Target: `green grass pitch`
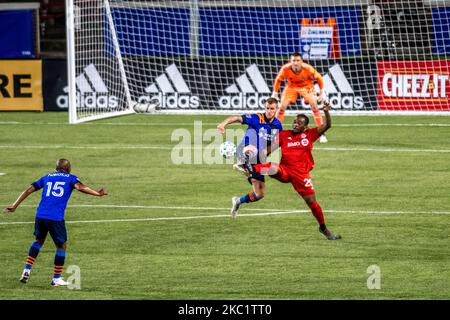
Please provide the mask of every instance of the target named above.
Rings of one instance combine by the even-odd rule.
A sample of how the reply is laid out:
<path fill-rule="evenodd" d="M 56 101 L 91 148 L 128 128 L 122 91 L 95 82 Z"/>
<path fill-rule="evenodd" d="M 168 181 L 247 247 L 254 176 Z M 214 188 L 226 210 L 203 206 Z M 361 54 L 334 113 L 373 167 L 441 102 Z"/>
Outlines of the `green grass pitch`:
<path fill-rule="evenodd" d="M 14 201 L 27 185 L 53 169 L 56 158 L 67 158 L 72 161 L 73 172 L 86 184 L 96 189 L 106 186 L 111 194 L 101 199 L 74 192 L 66 212 L 68 247 L 64 277 L 68 279 L 67 267 L 73 265 L 80 267 L 81 289 L 52 288 L 50 284 L 55 249 L 49 238 L 37 258 L 28 285 L 18 282 L 33 235 L 34 210 L 40 200 L 40 191 L 30 196 L 14 214 L 0 214 L 0 299 L 450 299 L 450 252 L 449 239 L 450 215 L 450 117 L 414 116 L 333 117 L 333 126 L 328 133 L 329 143 L 325 145 L 315 144 L 316 168 L 311 172 L 319 202 L 324 210 L 328 228 L 344 237 L 339 241 L 327 241 L 318 231 L 316 221 L 290 185 L 267 179 L 267 196 L 260 202 L 242 207 L 238 220 L 228 218 L 231 197 L 249 192 L 250 188 L 244 177 L 232 171 L 231 165 L 173 165 L 170 150 L 178 143 L 170 141 L 174 129 L 184 128 L 193 132 L 194 120 L 203 120 L 203 129 L 212 129 L 224 116 L 128 116 L 69 126 L 66 113 L 0 113 L 0 160 L 0 204 L 2 208 Z M 368 290 L 367 281 L 371 274 L 366 271 L 371 264 L 380 267 L 381 289 Z M 287 117 L 285 128 L 289 128 L 293 117 Z"/>

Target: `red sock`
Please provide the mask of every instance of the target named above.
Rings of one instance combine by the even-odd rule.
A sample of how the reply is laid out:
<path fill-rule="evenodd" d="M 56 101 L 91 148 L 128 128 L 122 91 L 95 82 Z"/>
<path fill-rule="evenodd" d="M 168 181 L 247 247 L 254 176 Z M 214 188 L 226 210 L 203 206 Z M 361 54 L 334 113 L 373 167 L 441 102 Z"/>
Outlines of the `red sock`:
<path fill-rule="evenodd" d="M 310 205 L 308 205 L 317 221 L 318 221 L 319 225 L 321 225 L 325 224 L 325 220 L 323 214 L 322 208 L 320 206 L 316 200 L 315 202 Z"/>
<path fill-rule="evenodd" d="M 253 165 L 253 168 L 254 172 L 262 174 L 267 174 L 271 166 L 271 165 L 270 161 L 269 163 L 257 164 Z"/>

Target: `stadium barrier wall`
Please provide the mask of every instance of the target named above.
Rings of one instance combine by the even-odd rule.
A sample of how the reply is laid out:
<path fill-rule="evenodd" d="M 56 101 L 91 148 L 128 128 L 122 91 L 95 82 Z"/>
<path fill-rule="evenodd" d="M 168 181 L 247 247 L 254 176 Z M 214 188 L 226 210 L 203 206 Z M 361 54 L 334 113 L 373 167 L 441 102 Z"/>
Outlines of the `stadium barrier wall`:
<path fill-rule="evenodd" d="M 116 75 L 111 77 L 106 66 L 117 64 L 116 53 L 118 47 L 123 58 L 132 100 L 144 103 L 155 99 L 159 100 L 163 112 L 223 112 L 259 110 L 263 107 L 263 101 L 270 95 L 274 78 L 282 65 L 287 62 L 288 55 L 294 51 L 299 51 L 301 18 L 334 18 L 339 15 L 338 29 L 342 59 L 315 60 L 310 62 L 324 77 L 332 109 L 336 111 L 365 113 L 385 111 L 448 111 L 448 103 L 442 96 L 438 103 L 432 103 L 426 93 L 417 97 L 416 101 L 409 105 L 408 95 L 417 95 L 418 87 L 424 88 L 425 80 L 416 81 L 427 67 L 438 76 L 433 89 L 427 88 L 434 94 L 438 84 L 445 94 L 449 88 L 445 74 L 450 69 L 446 60 L 438 61 L 445 52 L 447 44 L 448 15 L 447 8 L 432 8 L 417 2 L 417 7 L 407 7 L 404 13 L 407 17 L 406 21 L 397 19 L 397 2 L 381 2 L 387 18 L 397 20 L 388 37 L 384 37 L 384 29 L 375 30 L 368 38 L 366 6 L 354 5 L 335 7 L 254 7 L 212 6 L 199 8 L 200 16 L 198 54 L 193 54 L 192 42 L 189 38 L 191 16 L 187 7 L 173 8 L 148 4 L 131 9 L 124 6 L 112 7 L 112 16 L 118 41 L 113 43 L 110 27 L 99 28 L 99 24 L 107 23 L 107 19 L 92 20 L 92 29 L 103 30 L 99 34 L 106 44 L 100 48 L 101 64 L 89 57 L 90 51 L 79 53 L 81 64 L 77 66 L 77 73 L 71 78 L 78 89 L 76 97 L 83 111 L 109 109 L 116 109 L 126 102 L 114 88 L 114 81 L 121 81 Z M 398 97 L 384 97 L 383 84 L 390 71 L 412 75 L 403 78 L 402 89 Z M 223 17 L 232 17 L 234 24 L 226 24 L 227 28 L 236 28 L 233 32 L 223 29 L 225 24 L 221 23 Z M 290 107 L 291 111 L 310 109 L 301 103 Z M 397 70 L 384 71 L 392 63 L 397 63 Z M 136 45 L 135 35 L 146 45 Z M 57 95 L 61 97 L 66 94 L 64 86 Z M 421 24 L 422 19 L 432 19 L 432 23 Z M 140 21 L 133 24 L 123 23 L 130 20 Z M 390 108 L 389 104 L 400 102 L 396 107 Z M 437 53 L 435 46 L 445 47 Z M 416 18 L 414 9 L 421 9 Z M 135 28 L 146 29 L 144 34 Z M 144 13 L 147 19 L 138 19 Z M 136 70 L 145 70 L 145 72 L 132 72 Z"/>
<path fill-rule="evenodd" d="M 0 60 L 0 111 L 43 111 L 42 84 L 42 60 Z"/>
<path fill-rule="evenodd" d="M 338 29 L 341 54 L 345 57 L 361 55 L 360 29 L 361 11 L 359 6 L 325 7 L 297 7 L 201 7 L 199 11 L 200 31 L 199 55 L 209 57 L 258 57 L 286 56 L 295 51 L 299 51 L 301 22 L 302 18 L 333 18 L 340 17 Z M 112 14 L 116 29 L 122 56 L 149 56 L 190 55 L 192 49 L 190 39 L 190 14 L 188 8 L 151 7 L 129 8 L 120 8 L 112 8 Z M 110 32 L 105 32 L 106 49 L 110 55 L 114 55 L 114 48 Z M 140 41 L 146 44 L 145 46 L 135 46 L 126 39 L 131 34 L 140 34 Z M 137 24 L 125 24 L 121 22 L 134 20 L 141 22 Z M 222 22 L 225 17 L 234 23 L 224 25 Z M 167 34 L 176 32 L 177 37 L 171 37 Z M 139 31 L 143 29 L 148 30 L 143 34 Z M 144 21 L 142 15 L 147 17 Z"/>
<path fill-rule="evenodd" d="M 143 68 L 149 72 L 139 74 L 129 82 L 130 92 L 133 100 L 142 103 L 158 100 L 163 111 L 230 111 L 237 110 L 246 111 L 263 109 L 264 101 L 270 96 L 274 79 L 281 66 L 287 61 L 282 58 L 263 59 L 249 58 L 196 58 L 184 57 L 175 62 L 169 58 L 142 58 L 124 61 L 127 70 Z M 345 112 L 384 111 L 450 111 L 450 107 L 447 95 L 450 89 L 450 81 L 449 76 L 450 62 L 445 60 L 423 61 L 385 61 L 359 57 L 333 60 L 316 60 L 313 64 L 324 78 L 326 91 L 331 104 L 332 110 Z M 47 68 L 51 76 L 46 78 L 47 86 L 52 89 L 46 92 L 46 110 L 67 110 L 67 78 L 62 61 L 49 63 Z M 97 101 L 117 101 L 118 98 L 111 94 L 112 88 L 107 88 L 107 92 L 97 92 L 93 85 L 77 97 L 85 104 L 93 104 Z M 151 92 L 161 75 L 171 79 L 181 78 L 187 86 L 187 91 L 179 91 L 174 80 L 174 91 L 169 93 Z M 88 64 L 77 77 L 88 80 L 91 84 L 108 76 L 93 64 Z M 300 100 L 294 105 L 290 106 L 290 111 L 311 109 Z M 237 85 L 240 78 L 245 78 L 252 86 L 246 89 Z M 190 70 L 202 70 L 202 82 L 198 82 L 198 74 L 193 74 Z M 397 89 L 391 94 L 393 83 Z"/>

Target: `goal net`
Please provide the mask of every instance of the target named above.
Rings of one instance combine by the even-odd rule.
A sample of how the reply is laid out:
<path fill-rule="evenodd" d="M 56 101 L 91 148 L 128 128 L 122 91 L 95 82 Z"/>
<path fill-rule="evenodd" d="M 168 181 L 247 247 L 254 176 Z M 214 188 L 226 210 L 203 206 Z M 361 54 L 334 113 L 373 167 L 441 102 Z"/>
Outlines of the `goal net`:
<path fill-rule="evenodd" d="M 199 0 L 169 1 L 140 0 L 67 0 L 69 120 L 74 123 L 133 113 L 135 105 L 158 106 L 156 113 L 229 113 L 262 110 L 265 99 L 272 94 L 274 78 L 293 52 L 300 52 L 305 62 L 310 64 L 320 72 L 324 80 L 326 94 L 333 111 L 349 114 L 412 113 L 427 113 L 450 114 L 450 34 L 450 1 L 444 0 L 372 0 L 368 1 L 346 0 L 234 0 L 212 1 Z M 309 110 L 309 106 L 300 97 L 287 111 Z"/>

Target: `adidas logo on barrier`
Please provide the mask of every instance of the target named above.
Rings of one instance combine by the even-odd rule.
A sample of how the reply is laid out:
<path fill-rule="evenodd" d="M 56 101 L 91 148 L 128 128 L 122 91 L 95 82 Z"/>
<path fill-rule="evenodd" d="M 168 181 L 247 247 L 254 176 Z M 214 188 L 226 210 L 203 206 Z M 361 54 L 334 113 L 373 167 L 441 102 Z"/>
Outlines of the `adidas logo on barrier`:
<path fill-rule="evenodd" d="M 219 107 L 223 109 L 259 109 L 264 108 L 264 103 L 266 99 L 270 97 L 271 92 L 256 64 L 252 64 L 246 69 L 245 73 L 235 79 L 236 84 L 229 85 L 224 91 L 230 95 L 222 96 L 219 99 Z"/>
<path fill-rule="evenodd" d="M 338 63 L 329 68 L 329 72 L 323 76 L 324 82 L 324 87 L 327 94 L 330 105 L 333 109 L 363 109 L 364 103 L 362 96 L 355 96 L 354 90 L 352 88 L 341 68 Z M 316 91 L 319 92 L 320 90 L 317 84 L 315 86 Z M 333 78 L 336 85 L 336 87 L 332 80 Z M 303 99 L 302 102 L 303 106 L 306 107 L 304 104 Z"/>
<path fill-rule="evenodd" d="M 175 64 L 172 64 L 164 69 L 166 72 L 156 78 L 154 83 L 145 88 L 145 92 L 150 95 L 143 95 L 139 97 L 139 103 L 148 103 L 157 100 L 162 108 L 199 108 L 199 97 L 191 94 L 190 90 Z"/>
<path fill-rule="evenodd" d="M 90 64 L 84 68 L 83 73 L 77 76 L 75 80 L 77 92 L 76 97 L 78 107 L 85 108 L 118 108 L 118 97 L 109 94 L 109 91 L 97 70 L 94 64 Z M 68 85 L 62 90 L 67 94 L 58 96 L 56 102 L 59 108 L 68 108 Z"/>

